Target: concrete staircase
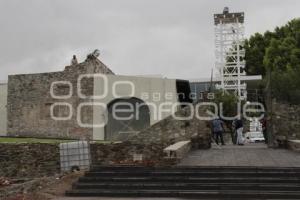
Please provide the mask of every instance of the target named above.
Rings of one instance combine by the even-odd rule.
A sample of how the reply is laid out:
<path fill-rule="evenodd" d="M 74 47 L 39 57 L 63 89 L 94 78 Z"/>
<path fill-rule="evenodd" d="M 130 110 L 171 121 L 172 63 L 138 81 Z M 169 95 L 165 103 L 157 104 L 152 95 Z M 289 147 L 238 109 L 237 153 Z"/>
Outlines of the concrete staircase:
<path fill-rule="evenodd" d="M 227 199 L 300 199 L 300 168 L 250 167 L 179 167 L 165 168 L 135 167 L 123 166 L 115 167 L 93 166 L 89 172 L 86 172 L 85 176 L 80 178 L 77 182 L 73 184 L 72 190 L 66 192 L 66 196 L 78 196 L 82 197 L 91 196 L 114 197 L 181 197 L 203 199 L 214 199 L 218 198 Z"/>

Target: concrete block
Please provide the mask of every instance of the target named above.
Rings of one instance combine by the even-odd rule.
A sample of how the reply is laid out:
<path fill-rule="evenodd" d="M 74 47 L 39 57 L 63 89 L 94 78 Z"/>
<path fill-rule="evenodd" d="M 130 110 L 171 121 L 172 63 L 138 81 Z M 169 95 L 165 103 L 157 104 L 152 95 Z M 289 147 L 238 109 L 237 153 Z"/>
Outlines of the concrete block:
<path fill-rule="evenodd" d="M 164 151 L 164 152 L 167 156 L 165 157 L 170 158 L 182 159 L 186 153 L 187 154 L 190 151 L 191 147 L 191 141 L 181 141 L 179 142 L 178 142 L 165 148 Z"/>

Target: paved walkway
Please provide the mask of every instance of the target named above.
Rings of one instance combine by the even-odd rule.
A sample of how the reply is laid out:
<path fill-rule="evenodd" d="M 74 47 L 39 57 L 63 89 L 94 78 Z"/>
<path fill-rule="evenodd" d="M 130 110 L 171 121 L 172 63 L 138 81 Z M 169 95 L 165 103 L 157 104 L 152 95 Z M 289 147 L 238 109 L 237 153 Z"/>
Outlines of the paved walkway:
<path fill-rule="evenodd" d="M 58 198 L 54 200 L 134 200 L 132 199 L 137 200 L 184 200 L 183 198 L 152 198 L 148 197 L 150 198 L 133 197 L 129 198 L 115 197 L 116 198 L 110 197 L 60 197 L 62 198 Z M 185 200 L 190 200 L 191 199 L 187 199 Z"/>
<path fill-rule="evenodd" d="M 193 151 L 185 158 L 182 161 L 179 165 L 196 166 L 251 166 L 256 167 L 254 166 L 289 167 L 300 167 L 300 153 L 294 152 L 288 150 L 282 149 L 273 149 L 267 148 L 267 146 L 263 144 L 247 144 L 243 146 L 233 145 L 218 146 L 214 145 L 210 150 L 201 150 Z"/>

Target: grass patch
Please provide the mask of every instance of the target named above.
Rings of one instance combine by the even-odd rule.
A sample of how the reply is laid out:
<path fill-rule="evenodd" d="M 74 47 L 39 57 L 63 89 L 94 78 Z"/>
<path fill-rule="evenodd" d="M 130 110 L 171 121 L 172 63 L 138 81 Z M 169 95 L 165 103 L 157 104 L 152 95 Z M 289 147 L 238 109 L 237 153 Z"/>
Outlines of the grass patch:
<path fill-rule="evenodd" d="M 55 139 L 48 139 L 32 138 L 24 138 L 8 137 L 0 137 L 0 143 L 48 143 L 52 144 L 50 143 L 58 144 L 56 143 L 70 142 L 77 141 L 75 140 L 71 140 Z"/>
<path fill-rule="evenodd" d="M 54 139 L 44 138 L 46 139 L 38 138 L 26 138 L 8 137 L 0 137 L 0 143 L 13 143 L 17 144 L 24 143 L 37 143 L 52 144 L 56 144 L 70 142 L 75 142 L 80 140 L 58 139 Z M 96 143 L 103 144 L 107 144 L 114 143 L 116 142 L 108 141 L 97 140 Z"/>

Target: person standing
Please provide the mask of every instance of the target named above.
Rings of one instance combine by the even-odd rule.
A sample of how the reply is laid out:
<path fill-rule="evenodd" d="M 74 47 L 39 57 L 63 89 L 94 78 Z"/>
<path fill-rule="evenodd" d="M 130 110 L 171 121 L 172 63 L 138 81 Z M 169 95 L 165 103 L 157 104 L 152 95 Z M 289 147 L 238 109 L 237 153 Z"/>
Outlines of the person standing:
<path fill-rule="evenodd" d="M 268 144 L 268 140 L 267 129 L 267 122 L 265 114 L 264 116 L 260 121 L 260 122 L 262 126 L 263 135 L 265 140 L 265 144 Z"/>
<path fill-rule="evenodd" d="M 224 122 L 218 117 L 219 118 L 215 118 L 212 122 L 212 127 L 213 135 L 217 145 L 219 145 L 219 138 L 220 140 L 222 145 L 225 145 L 223 137 L 224 127 Z"/>
<path fill-rule="evenodd" d="M 76 56 L 77 55 L 73 55 L 71 62 L 71 65 L 77 65 L 78 63 Z"/>
<path fill-rule="evenodd" d="M 241 117 L 239 117 L 235 122 L 235 127 L 237 135 L 237 142 L 235 142 L 239 145 L 244 145 L 243 132 L 243 122 Z"/>
<path fill-rule="evenodd" d="M 234 119 L 232 122 L 232 131 L 233 129 L 232 140 L 233 144 L 236 145 L 237 143 L 237 136 L 236 123 L 237 119 Z"/>

